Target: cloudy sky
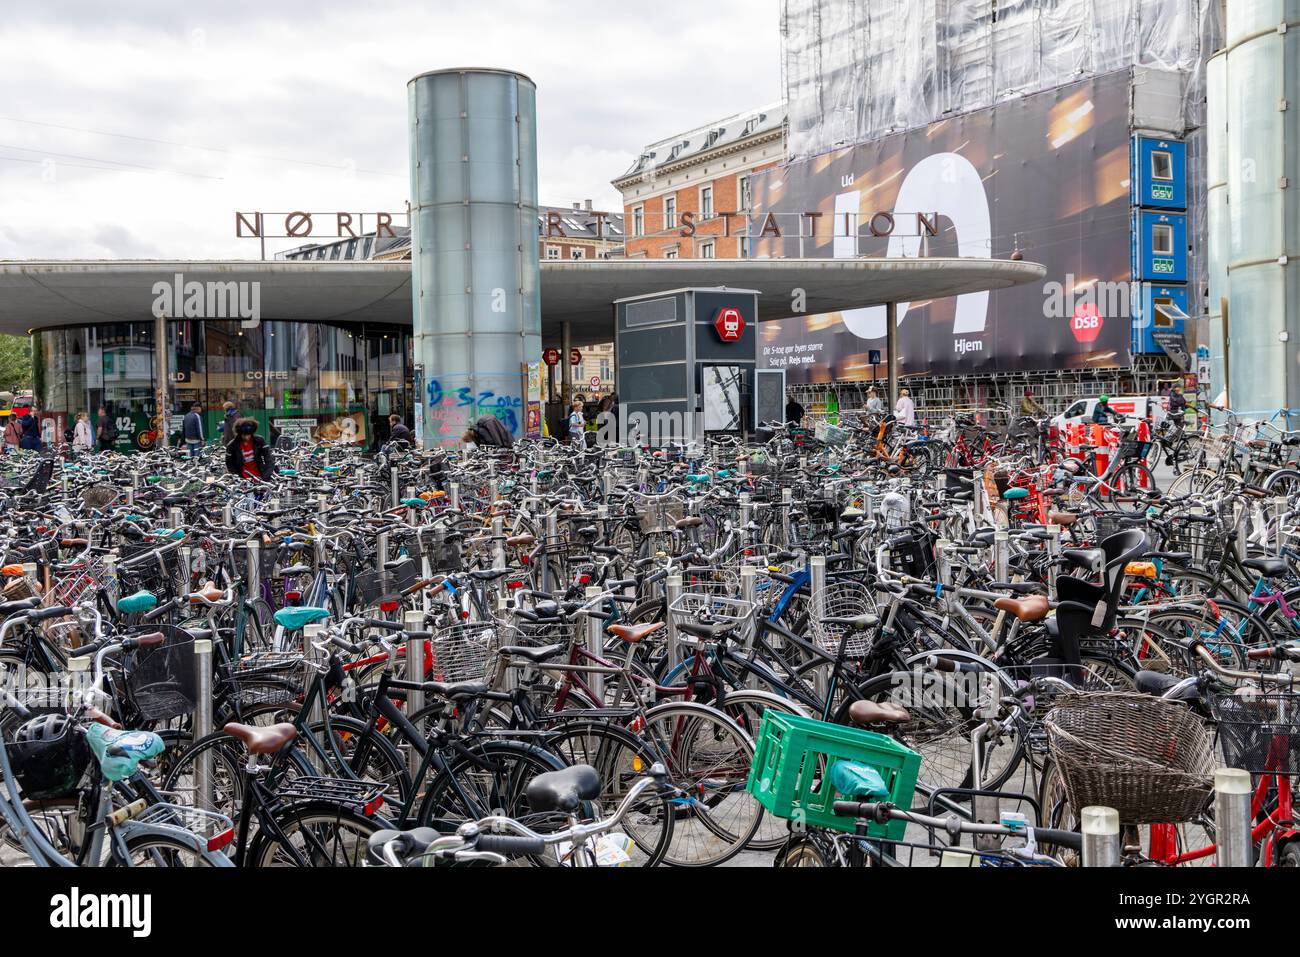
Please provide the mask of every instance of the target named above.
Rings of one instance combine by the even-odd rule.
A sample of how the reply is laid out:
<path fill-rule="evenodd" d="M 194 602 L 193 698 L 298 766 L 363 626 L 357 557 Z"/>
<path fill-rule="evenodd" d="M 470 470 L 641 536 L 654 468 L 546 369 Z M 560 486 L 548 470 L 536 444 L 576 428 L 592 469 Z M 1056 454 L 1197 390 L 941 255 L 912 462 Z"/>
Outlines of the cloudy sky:
<path fill-rule="evenodd" d="M 146 0 L 44 0 L 5 5 L 0 30 L 0 258 L 257 258 L 257 241 L 234 239 L 235 210 L 401 209 L 408 195 L 406 81 L 419 72 L 453 66 L 503 66 L 531 75 L 538 87 L 541 200 L 556 205 L 589 198 L 605 208 L 620 208 L 609 180 L 625 170 L 646 143 L 780 98 L 778 0 L 660 0 L 651 4 L 542 0 L 314 0 L 202 0 L 183 5 Z"/>

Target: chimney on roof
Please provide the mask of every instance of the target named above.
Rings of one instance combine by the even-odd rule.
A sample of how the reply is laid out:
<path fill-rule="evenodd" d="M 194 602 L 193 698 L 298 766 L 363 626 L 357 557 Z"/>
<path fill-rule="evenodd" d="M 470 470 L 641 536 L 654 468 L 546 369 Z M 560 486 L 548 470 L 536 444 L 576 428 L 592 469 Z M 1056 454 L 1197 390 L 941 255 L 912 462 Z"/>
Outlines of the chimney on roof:
<path fill-rule="evenodd" d="M 585 210 L 589 212 L 593 210 L 593 199 L 586 199 L 584 203 Z"/>
<path fill-rule="evenodd" d="M 572 205 L 573 210 L 578 211 L 580 210 L 580 203 L 574 201 Z"/>

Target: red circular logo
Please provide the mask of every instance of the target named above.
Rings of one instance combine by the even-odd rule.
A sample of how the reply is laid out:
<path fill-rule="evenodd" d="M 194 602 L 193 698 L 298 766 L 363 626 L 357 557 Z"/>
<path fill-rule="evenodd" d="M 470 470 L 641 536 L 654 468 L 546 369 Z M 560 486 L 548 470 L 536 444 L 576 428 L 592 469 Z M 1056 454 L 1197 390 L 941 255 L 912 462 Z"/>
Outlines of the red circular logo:
<path fill-rule="evenodd" d="M 745 327 L 745 322 L 740 310 L 734 307 L 723 307 L 718 310 L 713 324 L 723 342 L 734 342 L 740 340 Z"/>
<path fill-rule="evenodd" d="M 1096 340 L 1104 324 L 1104 320 L 1096 306 L 1090 303 L 1082 303 L 1077 306 L 1070 321 L 1070 329 L 1075 339 L 1080 343 L 1089 344 Z"/>
<path fill-rule="evenodd" d="M 549 348 L 543 351 L 543 360 L 547 366 L 557 366 L 560 361 L 560 350 L 553 348 Z"/>

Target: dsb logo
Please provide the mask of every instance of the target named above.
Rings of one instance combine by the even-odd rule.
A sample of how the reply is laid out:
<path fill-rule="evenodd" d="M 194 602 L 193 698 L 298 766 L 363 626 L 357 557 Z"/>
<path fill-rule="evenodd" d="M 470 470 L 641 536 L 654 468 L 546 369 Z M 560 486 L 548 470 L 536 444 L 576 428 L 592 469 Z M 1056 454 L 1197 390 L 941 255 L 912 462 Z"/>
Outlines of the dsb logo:
<path fill-rule="evenodd" d="M 1075 310 L 1070 322 L 1070 329 L 1077 342 L 1085 344 L 1095 342 L 1105 322 L 1095 304 L 1082 302 Z"/>

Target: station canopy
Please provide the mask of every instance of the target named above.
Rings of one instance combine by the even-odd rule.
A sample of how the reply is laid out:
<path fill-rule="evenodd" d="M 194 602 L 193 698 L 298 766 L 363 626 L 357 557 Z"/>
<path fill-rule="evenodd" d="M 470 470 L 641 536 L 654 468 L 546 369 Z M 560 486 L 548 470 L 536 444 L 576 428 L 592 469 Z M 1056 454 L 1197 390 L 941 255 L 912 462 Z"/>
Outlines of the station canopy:
<path fill-rule="evenodd" d="M 547 342 L 559 341 L 563 321 L 569 321 L 575 346 L 612 341 L 614 300 L 689 287 L 730 287 L 758 291 L 759 321 L 789 318 L 798 289 L 803 291 L 804 313 L 812 315 L 893 302 L 910 302 L 1002 288 L 1042 279 L 1046 268 L 1032 262 L 973 258 L 802 259 L 690 260 L 634 259 L 543 261 L 541 267 L 542 338 Z M 412 324 L 411 266 L 409 262 L 195 261 L 24 261 L 0 261 L 0 333 L 23 334 L 35 329 L 150 320 L 156 282 L 172 283 L 179 273 L 185 282 L 260 282 L 260 310 L 263 320 Z"/>

